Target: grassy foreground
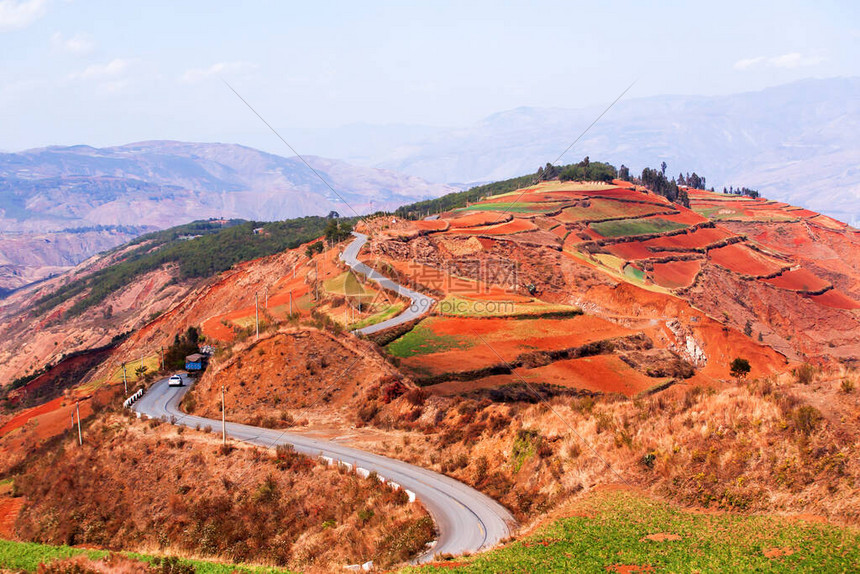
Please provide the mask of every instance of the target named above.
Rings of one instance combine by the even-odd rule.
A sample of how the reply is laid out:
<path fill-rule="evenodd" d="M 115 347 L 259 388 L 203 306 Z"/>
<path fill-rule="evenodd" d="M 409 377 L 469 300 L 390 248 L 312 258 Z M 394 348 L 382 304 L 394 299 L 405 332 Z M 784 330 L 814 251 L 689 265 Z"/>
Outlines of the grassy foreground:
<path fill-rule="evenodd" d="M 695 513 L 627 491 L 598 491 L 590 494 L 569 508 L 570 517 L 557 520 L 539 529 L 533 534 L 497 550 L 474 557 L 434 563 L 420 568 L 408 568 L 403 572 L 482 572 L 784 572 L 857 572 L 860 567 L 860 531 L 790 518 Z"/>
<path fill-rule="evenodd" d="M 40 563 L 49 563 L 55 560 L 81 555 L 85 555 L 94 560 L 100 559 L 108 555 L 107 551 L 85 549 L 66 546 L 55 546 L 33 543 L 12 541 L 0 539 L 0 570 L 36 572 Z M 232 564 L 190 559 L 183 559 L 182 562 L 193 566 L 197 574 L 230 574 L 236 572 L 247 574 L 288 574 L 287 570 L 276 568 L 249 566 L 240 566 Z M 122 553 L 123 555 L 146 562 L 152 562 L 157 557 L 132 553 Z"/>

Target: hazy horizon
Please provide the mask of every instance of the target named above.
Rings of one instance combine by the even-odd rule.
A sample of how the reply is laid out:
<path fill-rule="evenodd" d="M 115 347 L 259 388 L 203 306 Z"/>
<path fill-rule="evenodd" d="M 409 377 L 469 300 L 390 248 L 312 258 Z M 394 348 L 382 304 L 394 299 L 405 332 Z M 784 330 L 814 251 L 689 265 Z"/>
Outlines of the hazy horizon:
<path fill-rule="evenodd" d="M 242 7 L 196 2 L 176 6 L 163 1 L 143 8 L 104 2 L 83 3 L 42 0 L 0 0 L 0 70 L 5 80 L 0 88 L 0 149 L 15 151 L 51 145 L 83 144 L 103 147 L 153 139 L 239 143 L 282 155 L 286 150 L 220 81 L 227 80 L 303 153 L 320 155 L 313 132 L 367 125 L 397 130 L 407 125 L 429 130 L 470 125 L 490 115 L 522 107 L 578 108 L 607 105 L 635 80 L 625 99 L 667 95 L 720 95 L 754 91 L 803 79 L 860 75 L 856 46 L 860 31 L 857 6 L 847 2 L 826 2 L 811 6 L 770 2 L 692 6 L 613 2 L 601 5 L 543 2 L 496 4 L 483 1 L 465 6 L 449 2 L 417 7 L 385 2 L 357 5 L 328 2 L 307 6 L 261 3 Z"/>

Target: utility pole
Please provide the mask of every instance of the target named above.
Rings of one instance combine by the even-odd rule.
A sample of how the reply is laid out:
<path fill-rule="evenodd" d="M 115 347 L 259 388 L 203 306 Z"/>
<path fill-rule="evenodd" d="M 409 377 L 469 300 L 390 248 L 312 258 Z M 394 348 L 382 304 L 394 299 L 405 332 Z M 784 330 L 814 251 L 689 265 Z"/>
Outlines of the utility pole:
<path fill-rule="evenodd" d="M 256 335 L 256 339 L 259 339 L 259 314 L 258 295 L 259 294 L 255 293 L 255 315 Z"/>
<path fill-rule="evenodd" d="M 126 363 L 124 362 L 122 363 L 123 375 L 123 380 L 126 398 L 128 396 L 127 383 L 126 367 Z"/>
<path fill-rule="evenodd" d="M 292 290 L 290 290 L 289 293 L 289 313 L 291 317 L 293 313 L 293 303 Z"/>
<path fill-rule="evenodd" d="M 82 446 L 82 439 L 81 424 L 79 406 L 79 402 L 76 402 L 77 422 L 78 427 L 79 445 Z"/>
<path fill-rule="evenodd" d="M 164 350 L 162 345 L 161 347 L 161 368 L 163 372 L 165 368 L 164 357 Z"/>
<path fill-rule="evenodd" d="M 270 287 L 266 286 L 265 291 L 265 308 L 268 309 L 268 296 L 269 288 Z"/>
<path fill-rule="evenodd" d="M 222 440 L 224 445 L 226 445 L 226 426 L 225 403 L 225 388 L 222 384 L 221 394 L 222 394 L 221 400 L 222 406 Z"/>

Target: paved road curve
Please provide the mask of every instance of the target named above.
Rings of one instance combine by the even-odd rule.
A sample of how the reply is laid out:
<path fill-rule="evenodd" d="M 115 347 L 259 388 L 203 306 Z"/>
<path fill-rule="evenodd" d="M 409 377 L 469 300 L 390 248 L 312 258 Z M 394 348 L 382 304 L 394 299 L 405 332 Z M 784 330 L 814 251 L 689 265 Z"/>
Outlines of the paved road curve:
<path fill-rule="evenodd" d="M 431 514 L 438 531 L 438 541 L 433 548 L 417 558 L 416 562 L 427 562 L 437 553 L 460 554 L 466 552 L 474 552 L 491 547 L 510 535 L 515 523 L 513 516 L 502 506 L 487 496 L 451 478 L 423 468 L 328 441 L 290 433 L 227 422 L 227 435 L 237 440 L 270 448 L 282 444 L 292 444 L 298 452 L 313 456 L 324 456 L 369 471 L 375 471 L 379 476 L 396 483 L 415 494 Z M 175 417 L 175 422 L 189 427 L 202 427 L 211 426 L 213 430 L 220 431 L 222 421 L 183 414 L 177 406 L 188 387 L 168 387 L 168 378 L 157 382 L 132 408 L 137 412 L 154 418 Z"/>
<path fill-rule="evenodd" d="M 355 333 L 370 334 L 411 321 L 426 313 L 436 301 L 432 298 L 407 288 L 382 275 L 357 259 L 358 253 L 367 241 L 367 235 L 353 232 L 355 238 L 345 249 L 341 258 L 352 270 L 365 276 L 387 290 L 393 291 L 411 300 L 411 305 L 400 314 L 383 322 L 356 330 Z"/>

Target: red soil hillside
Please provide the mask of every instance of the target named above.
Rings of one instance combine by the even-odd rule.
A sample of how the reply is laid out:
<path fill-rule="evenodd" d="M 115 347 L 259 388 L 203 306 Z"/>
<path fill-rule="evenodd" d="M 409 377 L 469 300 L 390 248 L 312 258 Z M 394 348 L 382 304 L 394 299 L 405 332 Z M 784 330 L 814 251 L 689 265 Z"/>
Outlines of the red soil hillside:
<path fill-rule="evenodd" d="M 447 272 L 456 267 L 458 276 L 479 279 L 479 272 L 460 269 L 456 258 L 467 256 L 493 267 L 493 257 L 513 260 L 519 268 L 519 290 L 530 282 L 542 291 L 542 298 L 555 302 L 569 302 L 628 321 L 637 319 L 639 303 L 631 300 L 607 309 L 601 300 L 590 300 L 590 286 L 621 281 L 642 287 L 644 292 L 660 290 L 702 309 L 708 319 L 740 332 L 752 326 L 752 336 L 793 359 L 815 356 L 857 357 L 858 342 L 848 334 L 860 330 L 860 266 L 857 233 L 846 226 L 784 203 L 736 198 L 699 190 L 690 190 L 691 210 L 628 183 L 590 187 L 579 183 L 548 182 L 471 205 L 467 210 L 442 215 L 450 230 L 395 245 L 382 237 L 372 246 L 374 256 L 389 260 L 395 265 L 408 261 Z M 516 208 L 503 215 L 511 222 L 481 227 L 500 213 L 495 206 L 517 200 Z M 464 240 L 474 238 L 481 242 L 449 245 L 443 237 L 454 233 Z M 574 257 L 563 262 L 558 259 L 559 238 L 564 238 L 563 250 Z M 700 324 L 685 324 L 692 334 L 701 329 Z M 550 233 L 528 232 L 529 224 Z M 470 226 L 458 226 L 458 221 L 470 221 Z M 798 323 L 782 319 L 804 317 Z M 664 322 L 672 313 L 659 313 Z M 741 342 L 738 353 L 748 346 Z M 602 252 L 617 259 L 601 257 Z"/>

